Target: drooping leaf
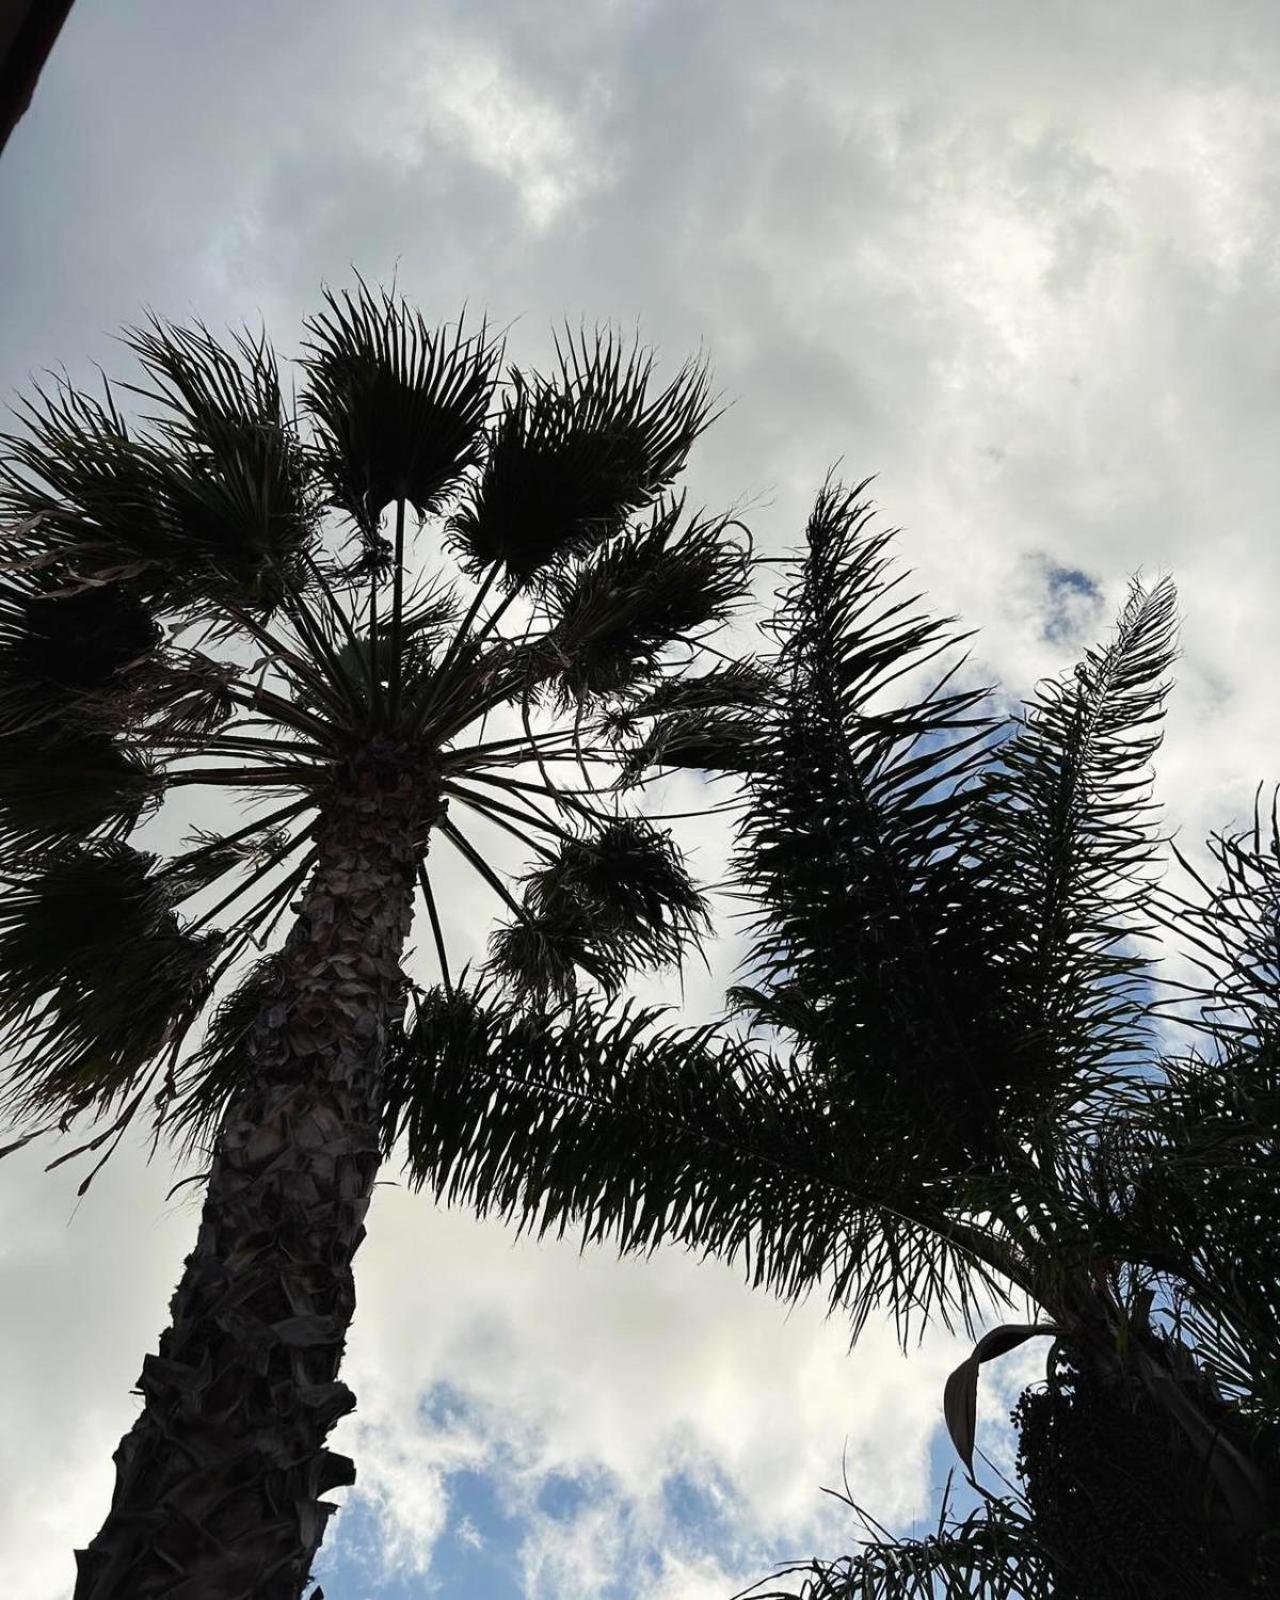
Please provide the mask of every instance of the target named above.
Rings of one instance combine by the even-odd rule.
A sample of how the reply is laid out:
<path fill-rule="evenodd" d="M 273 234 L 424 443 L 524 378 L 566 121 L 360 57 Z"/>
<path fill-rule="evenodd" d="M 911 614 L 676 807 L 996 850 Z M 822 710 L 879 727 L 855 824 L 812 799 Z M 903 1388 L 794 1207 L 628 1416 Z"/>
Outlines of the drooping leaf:
<path fill-rule="evenodd" d="M 567 841 L 553 861 L 532 871 L 524 881 L 523 917 L 499 929 L 491 938 L 490 966 L 523 993 L 539 996 L 569 994 L 576 985 L 575 968 L 614 992 L 629 971 L 677 964 L 706 922 L 705 907 L 670 836 L 638 817 L 617 818 Z"/>
<path fill-rule="evenodd" d="M 944 1420 L 953 1444 L 968 1473 L 972 1474 L 976 1435 L 977 1389 L 980 1366 L 1018 1347 L 1035 1336 L 1056 1336 L 1061 1330 L 1050 1324 L 1007 1324 L 991 1329 L 980 1338 L 969 1357 L 949 1375 L 945 1386 L 943 1406 Z"/>
<path fill-rule="evenodd" d="M 154 879 L 155 858 L 109 840 L 55 853 L 10 885 L 0 907 L 0 1036 L 8 1059 L 3 1104 L 18 1119 L 54 1108 L 72 1116 L 93 1107 L 100 1113 L 125 1095 L 185 1021 L 195 1016 L 207 995 L 209 969 L 220 935 L 187 933 L 172 910 L 166 887 Z"/>

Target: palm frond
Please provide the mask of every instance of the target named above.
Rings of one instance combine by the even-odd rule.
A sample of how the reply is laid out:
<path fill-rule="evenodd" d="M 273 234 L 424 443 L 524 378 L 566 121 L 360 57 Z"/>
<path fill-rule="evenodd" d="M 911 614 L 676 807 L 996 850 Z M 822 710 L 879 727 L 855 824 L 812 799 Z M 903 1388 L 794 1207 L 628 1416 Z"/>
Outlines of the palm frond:
<path fill-rule="evenodd" d="M 833 1125 L 829 1101 L 808 1071 L 711 1031 L 660 1026 L 661 1012 L 629 1003 L 612 1011 L 590 996 L 530 1012 L 488 990 L 431 990 L 416 1001 L 402 1046 L 388 1057 L 384 1155 L 404 1136 L 408 1181 L 451 1203 L 465 1203 L 541 1235 L 581 1228 L 584 1245 L 611 1238 L 623 1252 L 647 1252 L 667 1242 L 743 1265 L 750 1282 L 791 1300 L 817 1290 L 850 1315 L 855 1332 L 875 1307 L 891 1308 L 906 1339 L 921 1317 L 968 1317 L 997 1290 L 974 1231 L 938 1212 L 927 1222 L 897 1209 L 901 1186 L 895 1151 L 848 1138 L 851 1128 Z"/>
<path fill-rule="evenodd" d="M 9 523 L 2 536 L 6 561 L 49 572 L 66 584 L 96 578 L 126 579 L 137 583 L 148 600 L 165 596 L 168 587 L 161 563 L 166 553 L 167 526 L 163 511 L 160 465 L 155 450 L 129 430 L 106 384 L 102 401 L 75 389 L 67 379 L 56 379 L 50 388 L 35 386 L 17 407 L 23 433 L 0 435 L 0 517 Z"/>
<path fill-rule="evenodd" d="M 539 997 L 570 994 L 576 985 L 575 969 L 579 969 L 613 993 L 628 972 L 678 964 L 707 921 L 705 907 L 670 836 L 640 818 L 624 816 L 566 840 L 554 858 L 525 877 L 521 918 L 495 931 L 490 944 L 490 968 L 521 993 Z"/>
<path fill-rule="evenodd" d="M 548 573 L 543 596 L 550 624 L 540 650 L 542 673 L 566 706 L 621 693 L 652 677 L 670 646 L 694 641 L 701 629 L 725 622 L 746 591 L 749 578 L 748 552 L 729 534 L 727 522 L 693 519 L 681 532 L 682 498 L 657 506 L 646 527 L 631 530 L 577 560 Z"/>
<path fill-rule="evenodd" d="M 115 1099 L 124 1097 L 142 1072 L 198 1012 L 208 993 L 210 966 L 222 936 L 187 934 L 174 912 L 168 887 L 155 878 L 156 859 L 115 840 L 47 854 L 39 865 L 11 882 L 0 909 L 0 1029 L 9 1060 L 3 1104 L 16 1119 L 57 1108 L 72 1116 L 91 1108 L 103 1113 Z"/>
<path fill-rule="evenodd" d="M 0 854 L 37 850 L 97 836 L 122 837 L 130 832 L 148 810 L 159 804 L 168 780 L 143 754 L 118 743 L 105 734 L 86 734 L 57 738 L 29 735 L 7 738 L 0 749 Z"/>
<path fill-rule="evenodd" d="M 450 521 L 451 533 L 464 564 L 477 573 L 499 562 L 511 582 L 522 585 L 559 558 L 584 552 L 623 529 L 628 516 L 649 506 L 677 477 L 696 438 L 711 418 L 706 369 L 696 362 L 685 366 L 665 389 L 651 398 L 652 356 L 635 344 L 629 350 L 610 332 L 598 332 L 590 343 L 585 334 L 557 344 L 557 372 L 551 378 L 514 371 L 497 421 L 490 430 L 484 469 L 474 490 Z"/>
<path fill-rule="evenodd" d="M 71 578 L 126 581 L 150 601 L 182 609 L 203 598 L 230 596 L 258 612 L 270 612 L 288 589 L 304 582 L 299 556 L 315 539 L 316 502 L 297 432 L 283 414 L 274 361 L 265 345 L 240 339 L 227 351 L 204 328 L 185 329 L 156 321 L 124 338 L 158 387 L 141 391 L 165 409 L 150 421 L 152 433 L 127 427 L 108 384 L 100 401 L 60 380 L 21 405 L 25 433 L 0 437 L 0 513 L 29 531 L 8 543 L 13 557 L 46 564 Z"/>
<path fill-rule="evenodd" d="M 1218 870 L 1215 880 L 1188 871 L 1187 887 L 1163 886 L 1154 905 L 1159 922 L 1201 970 L 1198 981 L 1162 981 L 1159 1004 L 1190 1026 L 1196 1048 L 1167 1055 L 1157 1072 L 1134 1084 L 1111 1121 L 1102 1150 L 1108 1214 L 1100 1220 L 1115 1249 L 1161 1274 L 1178 1306 L 1178 1320 L 1201 1365 L 1246 1414 L 1280 1426 L 1280 834 L 1274 802 L 1269 820 L 1257 808 L 1251 829 L 1215 835 L 1209 849 Z"/>
<path fill-rule="evenodd" d="M 962 1170 L 989 1149 L 999 1119 L 995 1090 L 1004 1067 L 1002 987 L 994 962 L 1002 936 L 1000 905 L 973 866 L 968 833 L 968 796 L 987 758 L 994 722 L 981 708 L 985 691 L 952 688 L 956 640 L 945 624 L 917 613 L 889 568 L 889 533 L 872 533 L 862 491 L 828 483 L 812 512 L 799 576 L 784 593 L 774 623 L 782 641 L 778 703 L 760 719 L 759 759 L 741 824 L 736 873 L 755 902 L 755 946 L 738 997 L 760 1021 L 795 1032 L 834 1094 L 918 1147 L 925 1170 Z M 894 687 L 948 653 L 951 667 L 919 698 L 902 697 Z"/>
<path fill-rule="evenodd" d="M 869 1538 L 862 1539 L 855 1555 L 786 1567 L 744 1593 L 744 1600 L 848 1600 L 1063 1600 L 1059 1570 L 1048 1562 L 1034 1524 L 1012 1500 L 992 1497 L 961 1518 L 951 1514 L 945 1496 L 936 1530 L 921 1537 L 893 1538 L 850 1501 L 851 1508 L 868 1524 Z M 798 1588 L 764 1588 L 783 1578 L 800 1581 Z M 1102 1600 L 1091 1592 L 1089 1600 Z"/>
<path fill-rule="evenodd" d="M 1040 1095 L 1077 1097 L 1099 1072 L 1113 1073 L 1138 1057 L 1144 1047 L 1139 988 L 1147 969 L 1132 941 L 1143 929 L 1156 847 L 1149 765 L 1158 747 L 1168 670 L 1175 654 L 1176 598 L 1172 585 L 1164 580 L 1149 590 L 1134 586 L 1109 644 L 1090 650 L 1071 674 L 1042 684 L 993 760 L 974 808 L 974 848 L 1012 915 L 998 954 L 1000 977 L 1023 1037 L 1010 1045 L 1010 1067 Z"/>
<path fill-rule="evenodd" d="M 461 320 L 455 329 L 431 329 L 422 317 L 392 292 L 376 296 L 362 280 L 356 294 L 325 292 L 328 310 L 307 320 L 304 366 L 308 380 L 303 402 L 319 429 L 321 467 L 332 501 L 370 538 L 376 535 L 382 510 L 393 501 L 406 500 L 421 518 L 440 510 L 462 475 L 480 462 L 484 427 L 502 349 L 481 330 L 465 338 Z"/>
<path fill-rule="evenodd" d="M 84 585 L 64 592 L 46 572 L 0 574 L 0 736 L 63 729 L 110 731 L 112 709 L 155 659 L 162 632 L 138 594 L 119 584 Z"/>
<path fill-rule="evenodd" d="M 137 391 L 163 404 L 163 413 L 151 419 L 166 447 L 155 454 L 165 510 L 165 551 L 178 594 L 228 596 L 251 611 L 269 615 L 288 592 L 305 587 L 308 578 L 300 556 L 316 542 L 318 499 L 303 444 L 291 419 L 286 416 L 275 357 L 265 340 L 234 336 L 230 348 L 220 344 L 202 324 L 187 329 L 152 318 L 147 327 L 128 330 L 124 338 L 157 388 Z"/>
<path fill-rule="evenodd" d="M 280 952 L 272 952 L 259 958 L 243 973 L 232 992 L 214 1006 L 200 1048 L 185 1060 L 178 1072 L 164 1118 L 178 1142 L 177 1150 L 184 1159 L 211 1145 L 231 1099 L 246 1083 L 246 1058 L 241 1047 L 252 1027 L 279 987 L 282 970 Z"/>

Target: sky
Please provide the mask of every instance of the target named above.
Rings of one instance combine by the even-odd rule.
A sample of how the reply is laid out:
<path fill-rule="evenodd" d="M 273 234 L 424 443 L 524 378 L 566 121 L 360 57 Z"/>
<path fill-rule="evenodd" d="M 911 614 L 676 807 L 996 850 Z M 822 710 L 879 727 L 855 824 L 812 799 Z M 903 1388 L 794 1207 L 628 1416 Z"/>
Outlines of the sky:
<path fill-rule="evenodd" d="M 976 667 L 1017 697 L 1104 632 L 1134 572 L 1175 574 L 1184 631 L 1157 791 L 1184 846 L 1247 813 L 1256 785 L 1280 778 L 1277 386 L 1280 15 L 1264 0 L 1070 0 L 793 0 L 786 8 L 756 0 L 308 0 L 77 0 L 25 117 L 0 160 L 0 396 L 8 400 L 44 368 L 123 370 L 113 333 L 148 310 L 225 327 L 262 320 L 286 353 L 326 285 L 395 280 L 432 320 L 486 311 L 522 362 L 543 360 L 556 322 L 637 326 L 671 369 L 699 347 L 709 356 L 726 411 L 698 446 L 687 479 L 694 503 L 742 506 L 762 552 L 792 550 L 827 469 L 865 478 L 935 607 L 977 629 Z M 877 1324 L 850 1354 L 847 1329 L 815 1302 L 790 1309 L 746 1288 L 735 1270 L 669 1252 L 644 1262 L 524 1240 L 407 1192 L 387 1170 L 356 1265 L 359 1302 L 344 1372 L 359 1402 L 331 1439 L 360 1468 L 317 1568 L 329 1599 L 722 1600 L 789 1559 L 839 1555 L 856 1536 L 840 1486 L 897 1529 L 929 1521 L 951 1462 L 940 1422 L 942 1381 L 965 1347 L 940 1333 L 905 1357 Z M 0 1162 L 0 1573 L 25 1600 L 66 1600 L 74 1548 L 93 1537 L 111 1496 L 111 1453 L 136 1411 L 133 1386 L 195 1233 L 197 1202 L 141 1138 L 121 1148 L 77 1209 L 78 1164 L 44 1173 L 44 1143 Z M 1044 1358 L 1033 1344 L 984 1374 L 981 1439 L 1008 1466 L 1000 1415 Z M 685 988 L 689 1016 L 713 1015 L 742 945 L 727 937 Z M 458 936 L 480 948 L 491 907 L 459 879 Z M 693 865 L 709 881 L 723 867 L 724 837 L 698 823 Z"/>

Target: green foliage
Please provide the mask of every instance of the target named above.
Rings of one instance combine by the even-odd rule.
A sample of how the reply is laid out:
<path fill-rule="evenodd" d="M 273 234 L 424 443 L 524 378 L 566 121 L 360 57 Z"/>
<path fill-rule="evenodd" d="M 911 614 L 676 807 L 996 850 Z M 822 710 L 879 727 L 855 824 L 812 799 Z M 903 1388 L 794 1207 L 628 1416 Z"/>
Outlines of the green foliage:
<path fill-rule="evenodd" d="M 803 1580 L 797 1590 L 766 1590 L 763 1583 L 746 1592 L 754 1600 L 868 1600 L 1062 1600 L 1058 1573 L 1046 1560 L 1041 1539 L 1031 1520 L 1013 1499 L 988 1496 L 980 1506 L 961 1518 L 952 1514 L 945 1494 L 936 1529 L 922 1538 L 895 1538 L 849 1499 L 850 1508 L 867 1524 L 868 1534 L 855 1554 L 833 1561 L 820 1561 L 783 1568 L 765 1583 L 786 1577 Z"/>
<path fill-rule="evenodd" d="M 678 533 L 684 502 L 679 500 L 657 507 L 648 525 L 627 533 L 546 577 L 545 595 L 550 625 L 541 647 L 546 659 L 561 668 L 553 680 L 564 706 L 624 691 L 653 674 L 673 642 L 695 643 L 700 632 L 724 623 L 746 588 L 747 553 L 729 536 L 726 523 L 694 520 Z"/>

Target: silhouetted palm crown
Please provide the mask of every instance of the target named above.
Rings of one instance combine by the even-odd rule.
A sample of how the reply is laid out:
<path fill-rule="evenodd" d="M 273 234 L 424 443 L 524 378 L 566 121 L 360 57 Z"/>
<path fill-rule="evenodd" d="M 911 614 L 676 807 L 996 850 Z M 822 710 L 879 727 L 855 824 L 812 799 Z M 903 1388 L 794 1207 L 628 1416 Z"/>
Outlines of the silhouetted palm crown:
<path fill-rule="evenodd" d="M 481 330 L 432 329 L 400 299 L 360 287 L 308 321 L 298 410 L 287 407 L 277 360 L 263 337 L 218 341 L 204 328 L 153 323 L 125 337 L 146 375 L 136 384 L 99 397 L 60 382 L 30 399 L 0 467 L 0 515 L 7 525 L 0 578 L 0 846 L 8 887 L 0 917 L 0 1017 L 11 1058 L 8 1110 L 20 1118 L 136 1109 L 158 1076 L 164 1111 L 195 1138 L 210 1132 L 238 1071 L 233 1047 L 271 987 L 269 954 L 221 1007 L 201 1053 L 187 1047 L 220 982 L 264 947 L 315 860 L 317 818 L 362 762 L 409 773 L 437 804 L 422 827 L 420 887 L 445 984 L 451 981 L 431 875 L 446 844 L 481 878 L 511 921 L 493 942 L 492 969 L 529 995 L 569 992 L 581 972 L 612 989 L 632 967 L 676 962 L 703 922 L 702 902 L 666 833 L 597 794 L 592 764 L 615 757 L 609 718 L 627 696 L 669 693 L 706 632 L 722 622 L 747 586 L 748 558 L 728 519 L 690 516 L 671 490 L 710 411 L 705 370 L 690 364 L 659 388 L 646 354 L 607 335 L 563 340 L 551 376 L 502 368 L 502 347 Z M 198 786 L 253 799 L 253 822 L 197 835 L 168 860 L 126 842 L 167 793 Z M 467 825 L 471 817 L 515 835 L 534 868 L 510 885 Z"/>

